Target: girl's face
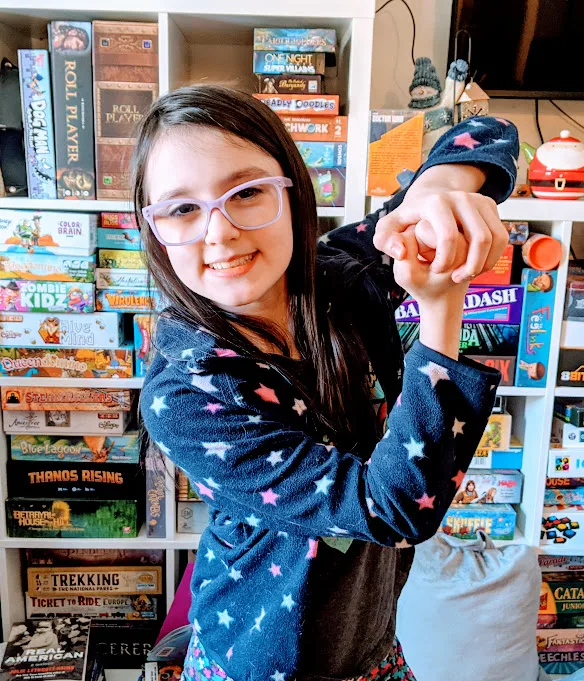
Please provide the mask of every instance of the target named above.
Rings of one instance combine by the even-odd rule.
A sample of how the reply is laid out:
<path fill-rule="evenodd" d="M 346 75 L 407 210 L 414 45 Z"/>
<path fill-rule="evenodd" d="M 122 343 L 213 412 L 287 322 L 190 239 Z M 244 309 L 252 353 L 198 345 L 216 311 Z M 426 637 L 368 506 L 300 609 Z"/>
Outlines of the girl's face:
<path fill-rule="evenodd" d="M 211 300 L 224 309 L 242 314 L 266 314 L 286 301 L 286 272 L 292 256 L 293 241 L 291 213 L 288 194 L 284 189 L 282 213 L 277 221 L 261 229 L 248 231 L 238 229 L 217 209 L 213 210 L 205 238 L 193 244 L 163 247 L 176 274 L 189 289 Z M 275 159 L 249 142 L 213 129 L 192 126 L 175 129 L 160 136 L 150 155 L 146 171 L 146 187 L 149 204 L 176 198 L 214 200 L 239 184 L 264 177 L 283 176 L 283 170 Z M 228 266 L 241 259 L 237 266 Z"/>

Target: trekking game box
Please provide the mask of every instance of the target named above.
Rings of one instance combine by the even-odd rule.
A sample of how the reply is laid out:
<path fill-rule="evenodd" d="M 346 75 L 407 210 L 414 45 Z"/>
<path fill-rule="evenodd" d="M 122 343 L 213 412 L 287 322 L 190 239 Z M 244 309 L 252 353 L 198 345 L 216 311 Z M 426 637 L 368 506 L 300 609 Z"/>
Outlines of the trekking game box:
<path fill-rule="evenodd" d="M 0 311 L 11 312 L 20 312 L 47 313 L 51 312 L 64 313 L 90 313 L 95 311 L 94 290 L 93 284 L 87 283 L 51 282 L 16 280 L 0 281 Z"/>
<path fill-rule="evenodd" d="M 137 464 L 140 460 L 139 436 L 137 430 L 121 435 L 110 435 L 58 437 L 46 434 L 34 435 L 19 435 L 11 437 L 11 456 L 12 460 L 46 462 L 79 463 L 83 462 L 104 463 L 120 463 Z M 88 412 L 93 414 L 98 412 Z"/>
<path fill-rule="evenodd" d="M 115 435 L 123 435 L 129 421 L 129 412 L 110 412 L 70 411 L 57 410 L 53 411 L 6 411 L 2 413 L 3 427 L 4 432 L 8 434 L 21 434 L 29 436 L 33 434 L 68 435 L 98 435 L 102 434 Z"/>
<path fill-rule="evenodd" d="M 16 253 L 0 254 L 0 279 L 12 279 L 69 282 L 93 282 L 95 277 L 96 259 L 95 255 L 86 257 L 78 256 L 73 257 L 68 256 Z"/>
<path fill-rule="evenodd" d="M 448 510 L 442 522 L 441 531 L 452 536 L 464 539 L 477 539 L 477 530 L 482 529 L 494 540 L 513 540 L 517 513 L 510 504 L 477 505 L 459 504 L 452 504 Z"/>
<path fill-rule="evenodd" d="M 39 387 L 9 387 L 3 386 L 0 390 L 3 410 L 18 410 L 23 411 L 36 410 L 75 410 L 104 412 L 109 411 L 130 411 L 133 397 L 132 391 L 127 389 L 116 390 L 110 389 Z"/>
<path fill-rule="evenodd" d="M 144 567 L 129 566 L 57 567 L 27 567 L 27 576 L 28 594 L 36 596 L 48 595 L 63 596 L 74 596 L 78 594 L 99 596 L 111 594 L 121 595 L 148 594 L 158 595 L 162 594 L 162 567 L 158 566 Z"/>

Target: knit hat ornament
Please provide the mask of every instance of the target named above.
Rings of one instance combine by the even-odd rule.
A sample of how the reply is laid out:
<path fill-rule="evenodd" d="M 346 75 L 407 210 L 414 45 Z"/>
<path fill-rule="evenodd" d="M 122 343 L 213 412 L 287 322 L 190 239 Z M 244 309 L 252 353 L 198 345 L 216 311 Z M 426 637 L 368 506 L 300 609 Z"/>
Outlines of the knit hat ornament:
<path fill-rule="evenodd" d="M 431 61 L 428 57 L 418 57 L 415 62 L 414 75 L 409 88 L 411 100 L 407 108 L 414 109 L 425 109 L 436 105 L 440 102 L 440 98 L 442 90 L 441 84 L 436 70 Z"/>

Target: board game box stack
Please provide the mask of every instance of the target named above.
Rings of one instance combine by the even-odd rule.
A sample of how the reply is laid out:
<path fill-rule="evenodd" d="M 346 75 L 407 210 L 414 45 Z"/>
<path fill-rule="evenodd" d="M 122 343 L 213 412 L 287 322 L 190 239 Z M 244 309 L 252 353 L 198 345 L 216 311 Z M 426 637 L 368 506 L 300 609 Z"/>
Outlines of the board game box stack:
<path fill-rule="evenodd" d="M 186 475 L 182 470 L 177 469 L 177 533 L 202 533 L 208 524 L 208 509 L 207 505 L 203 503 L 198 491 L 194 489 L 190 481 Z"/>
<path fill-rule="evenodd" d="M 258 93 L 254 95 L 278 114 L 292 136 L 309 171 L 313 184 L 318 206 L 329 207 L 344 207 L 347 151 L 347 117 L 340 115 L 339 95 L 335 94 L 331 84 L 336 65 L 337 37 L 334 29 L 256 28 L 254 32 L 254 46 L 253 69 L 258 79 Z"/>
<path fill-rule="evenodd" d="M 584 387 L 584 263 L 580 261 L 572 261 L 569 267 L 565 306 L 561 337 L 557 385 L 564 387 L 575 387 L 580 388 Z"/>

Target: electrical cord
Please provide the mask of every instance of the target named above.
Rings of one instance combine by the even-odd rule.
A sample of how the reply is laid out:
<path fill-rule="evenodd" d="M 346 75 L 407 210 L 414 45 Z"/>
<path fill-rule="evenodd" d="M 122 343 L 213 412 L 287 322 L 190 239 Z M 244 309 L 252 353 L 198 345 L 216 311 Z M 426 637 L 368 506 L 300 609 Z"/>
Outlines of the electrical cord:
<path fill-rule="evenodd" d="M 411 48 L 411 54 L 412 64 L 415 65 L 415 59 L 414 52 L 415 54 L 416 31 L 416 23 L 414 15 L 408 3 L 404 0 L 399 0 L 404 4 L 408 11 L 410 15 L 412 22 L 413 30 L 413 34 Z M 386 0 L 386 2 L 377 9 L 375 13 L 377 14 L 392 2 L 395 0 Z"/>
<path fill-rule="evenodd" d="M 560 113 L 573 123 L 580 128 L 584 130 L 584 125 L 580 123 L 575 119 L 571 116 L 564 110 L 552 100 L 548 100 L 556 109 L 560 111 Z"/>
<path fill-rule="evenodd" d="M 542 143 L 543 145 L 544 141 L 540 125 L 539 116 L 539 99 L 535 98 L 535 119 L 538 133 L 539 135 L 541 145 Z"/>

